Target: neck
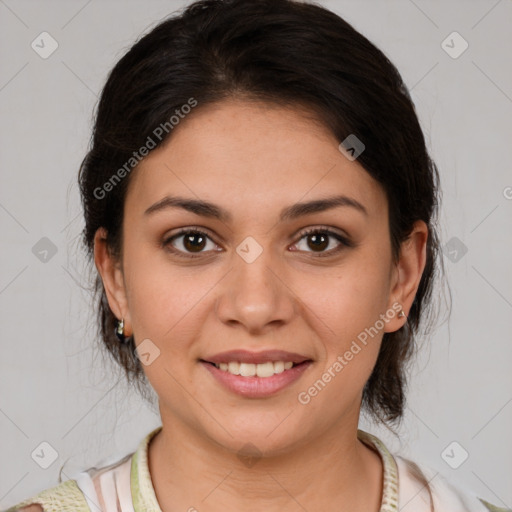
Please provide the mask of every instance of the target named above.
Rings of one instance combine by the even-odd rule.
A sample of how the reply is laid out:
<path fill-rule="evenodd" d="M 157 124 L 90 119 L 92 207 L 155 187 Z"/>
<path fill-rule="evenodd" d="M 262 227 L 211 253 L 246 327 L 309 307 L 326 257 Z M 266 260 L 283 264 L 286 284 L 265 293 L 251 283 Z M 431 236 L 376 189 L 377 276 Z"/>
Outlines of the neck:
<path fill-rule="evenodd" d="M 265 510 L 269 512 L 305 510 L 379 512 L 381 503 L 383 466 L 379 455 L 357 439 L 357 425 L 333 428 L 314 439 L 310 439 L 282 454 L 270 456 L 263 454 L 250 458 L 251 450 L 247 452 L 248 458 L 240 458 L 240 453 L 233 452 L 194 432 L 181 423 L 166 421 L 162 429 L 152 440 L 149 446 L 149 468 L 158 501 L 163 512 L 178 510 L 209 512 L 238 510 L 255 511 Z"/>

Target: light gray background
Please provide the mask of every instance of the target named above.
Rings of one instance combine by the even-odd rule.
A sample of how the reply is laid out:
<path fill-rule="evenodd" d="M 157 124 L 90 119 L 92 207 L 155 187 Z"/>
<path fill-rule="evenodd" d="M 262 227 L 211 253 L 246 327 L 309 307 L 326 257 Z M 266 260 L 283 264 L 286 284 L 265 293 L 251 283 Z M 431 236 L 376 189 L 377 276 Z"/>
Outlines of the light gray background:
<path fill-rule="evenodd" d="M 186 2 L 160 1 L 30 1 L 0 0 L 1 67 L 0 71 L 1 147 L 0 224 L 3 242 L 0 257 L 0 317 L 2 353 L 0 375 L 0 509 L 58 482 L 59 469 L 64 463 L 63 480 L 82 469 L 133 451 L 146 432 L 160 424 L 158 416 L 121 382 L 94 347 L 90 296 L 79 287 L 89 282 L 79 243 L 82 221 L 75 176 L 89 140 L 93 108 L 108 71 L 141 33 Z M 319 2 L 344 17 L 378 46 L 395 62 L 412 94 L 431 150 L 441 172 L 443 203 L 441 217 L 443 245 L 456 237 L 467 247 L 467 253 L 456 262 L 444 257 L 453 298 L 452 317 L 436 330 L 412 370 L 408 410 L 398 440 L 386 430 L 362 423 L 363 427 L 379 435 L 392 449 L 428 465 L 500 506 L 512 507 L 512 372 L 512 273 L 511 269 L 512 197 L 512 79 L 511 50 L 512 1 L 335 0 Z M 60 46 L 48 59 L 42 59 L 30 46 L 43 30 L 49 32 Z M 47 469 L 40 468 L 30 454 L 45 441 L 58 452 L 58 459 Z M 455 60 L 440 45 L 455 30 L 470 44 L 467 50 Z M 45 264 L 31 250 L 42 237 L 48 237 L 58 250 Z M 465 449 L 470 457 L 456 470 L 444 460 L 459 461 Z M 459 443 L 446 460 L 440 455 L 452 441 Z M 447 42 L 457 50 L 461 41 Z"/>

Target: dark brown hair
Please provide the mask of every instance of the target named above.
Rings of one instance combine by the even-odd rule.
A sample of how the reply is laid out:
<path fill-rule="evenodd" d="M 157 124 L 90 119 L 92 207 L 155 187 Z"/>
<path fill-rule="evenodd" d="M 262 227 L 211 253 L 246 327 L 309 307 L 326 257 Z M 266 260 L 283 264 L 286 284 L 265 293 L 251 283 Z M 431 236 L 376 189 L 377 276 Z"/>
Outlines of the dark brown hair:
<path fill-rule="evenodd" d="M 410 234 L 415 221 L 422 220 L 429 226 L 426 266 L 405 325 L 397 332 L 385 333 L 376 365 L 364 389 L 363 405 L 376 419 L 390 424 L 401 419 L 404 410 L 407 363 L 414 351 L 421 318 L 424 325 L 431 312 L 434 276 L 443 263 L 436 264 L 439 248 L 436 221 L 439 199 L 437 170 L 427 151 L 425 140 L 410 96 L 396 68 L 380 50 L 339 16 L 318 5 L 289 0 L 202 0 L 191 4 L 180 13 L 160 22 L 132 46 L 111 71 L 100 98 L 90 148 L 80 167 L 79 182 L 85 218 L 83 238 L 91 262 L 96 229 L 106 227 L 108 247 L 116 257 L 120 256 L 122 248 L 121 232 L 124 200 L 131 174 L 127 171 L 112 186 L 104 187 L 134 154 L 151 137 L 158 146 L 173 136 L 170 128 L 158 141 L 154 130 L 165 123 L 193 98 L 198 108 L 229 98 L 238 97 L 291 107 L 306 106 L 341 142 L 352 133 L 365 144 L 365 149 L 357 160 L 384 189 L 389 205 L 389 225 L 394 262 L 398 261 L 400 245 Z M 97 293 L 100 334 L 102 343 L 124 371 L 128 379 L 142 391 L 147 384 L 140 362 L 133 352 L 134 344 L 121 345 L 114 334 L 116 320 L 109 307 L 100 277 L 96 274 L 95 288 Z"/>

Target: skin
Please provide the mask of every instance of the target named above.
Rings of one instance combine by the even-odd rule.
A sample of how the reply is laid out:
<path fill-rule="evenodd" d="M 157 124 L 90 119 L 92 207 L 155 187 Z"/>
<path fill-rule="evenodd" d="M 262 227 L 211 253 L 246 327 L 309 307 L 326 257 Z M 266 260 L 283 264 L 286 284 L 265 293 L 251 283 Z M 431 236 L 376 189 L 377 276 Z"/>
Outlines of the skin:
<path fill-rule="evenodd" d="M 398 330 L 407 320 L 396 315 L 306 406 L 298 402 L 298 393 L 305 391 L 348 349 L 359 333 L 370 327 L 398 301 L 407 315 L 416 293 L 425 264 L 428 227 L 418 220 L 409 239 L 402 245 L 399 263 L 392 262 L 387 200 L 383 189 L 357 162 L 348 160 L 338 149 L 339 140 L 305 111 L 236 99 L 198 108 L 175 128 L 169 142 L 151 152 L 132 174 L 124 209 L 122 258 L 115 260 L 107 250 L 103 228 L 95 234 L 95 258 L 113 314 L 125 320 L 125 336 L 134 333 L 137 344 L 148 337 L 161 353 L 144 371 L 158 396 L 163 429 L 149 445 L 149 468 L 161 510 L 246 511 L 379 511 L 383 469 L 380 457 L 356 438 L 363 387 L 375 364 L 383 334 Z M 272 396 L 258 399 L 239 396 L 223 388 L 197 360 L 237 347 L 255 351 L 278 349 L 299 352 L 314 361 L 296 382 Z M 166 208 L 147 216 L 145 210 L 169 194 L 210 201 L 230 212 L 232 219 L 225 222 L 178 208 Z M 347 205 L 280 222 L 280 210 L 293 204 L 340 194 L 356 199 L 367 209 L 367 215 Z M 356 246 L 343 246 L 331 235 L 328 246 L 318 249 L 302 231 L 324 226 L 347 236 Z M 163 242 L 183 227 L 199 227 L 210 236 L 197 252 L 180 237 L 163 247 Z M 262 247 L 262 254 L 250 264 L 238 255 L 236 247 L 249 235 Z M 236 454 L 249 442 L 263 454 L 251 468 L 242 462 Z M 198 258 L 174 256 L 169 247 Z M 317 256 L 341 246 L 341 250 L 325 257 Z"/>

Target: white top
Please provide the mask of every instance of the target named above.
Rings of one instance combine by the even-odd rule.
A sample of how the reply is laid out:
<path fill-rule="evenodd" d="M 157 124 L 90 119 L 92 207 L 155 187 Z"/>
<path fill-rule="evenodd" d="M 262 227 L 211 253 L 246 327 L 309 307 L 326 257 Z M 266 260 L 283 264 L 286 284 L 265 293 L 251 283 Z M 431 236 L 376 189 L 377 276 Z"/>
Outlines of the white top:
<path fill-rule="evenodd" d="M 65 511 L 86 512 L 162 512 L 157 500 L 150 476 L 148 462 L 148 448 L 151 438 L 163 428 L 159 427 L 147 435 L 140 443 L 135 452 L 110 465 L 99 468 L 94 467 L 80 473 L 72 480 L 65 481 L 57 486 L 46 490 L 12 507 L 4 512 L 14 512 L 20 507 L 35 503 L 42 504 L 44 512 L 61 512 Z M 359 429 L 358 438 L 378 453 L 383 461 L 383 495 L 379 512 L 431 512 L 429 493 L 423 483 L 415 477 L 406 460 L 399 456 L 393 456 L 380 439 Z M 422 465 L 420 469 L 429 483 L 433 499 L 435 512 L 512 512 L 512 509 L 498 508 L 480 499 L 470 491 L 454 485 L 434 470 Z"/>

